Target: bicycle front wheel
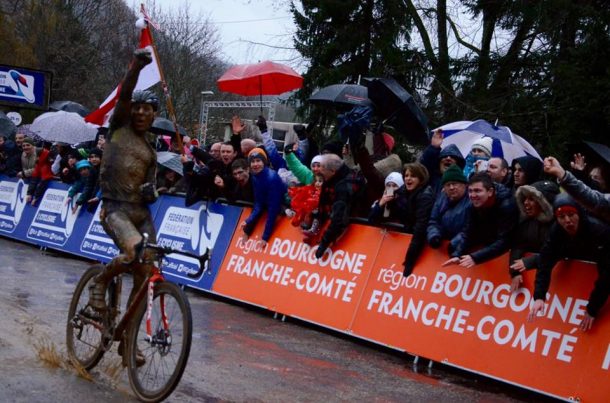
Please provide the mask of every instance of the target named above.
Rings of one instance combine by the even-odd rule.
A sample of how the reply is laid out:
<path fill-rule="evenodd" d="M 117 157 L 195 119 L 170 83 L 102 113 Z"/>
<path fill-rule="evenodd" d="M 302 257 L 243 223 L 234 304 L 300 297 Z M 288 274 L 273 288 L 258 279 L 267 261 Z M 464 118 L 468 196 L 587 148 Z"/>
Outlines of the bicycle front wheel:
<path fill-rule="evenodd" d="M 146 309 L 147 301 L 143 301 L 129 329 L 128 344 L 128 373 L 131 386 L 139 399 L 146 402 L 156 402 L 164 399 L 171 394 L 179 382 L 187 363 L 190 350 L 192 335 L 192 319 L 190 305 L 184 293 L 177 285 L 167 282 L 155 284 L 154 297 L 151 309 L 151 340 L 147 339 L 146 326 Z"/>
<path fill-rule="evenodd" d="M 88 370 L 94 367 L 100 360 L 105 353 L 102 332 L 100 329 L 102 319 L 99 314 L 88 305 L 89 296 L 88 293 L 88 287 L 96 276 L 101 273 L 104 268 L 100 263 L 89 268 L 82 276 L 75 289 L 69 308 L 66 332 L 66 337 L 67 351 L 70 358 L 75 364 L 79 365 Z"/>

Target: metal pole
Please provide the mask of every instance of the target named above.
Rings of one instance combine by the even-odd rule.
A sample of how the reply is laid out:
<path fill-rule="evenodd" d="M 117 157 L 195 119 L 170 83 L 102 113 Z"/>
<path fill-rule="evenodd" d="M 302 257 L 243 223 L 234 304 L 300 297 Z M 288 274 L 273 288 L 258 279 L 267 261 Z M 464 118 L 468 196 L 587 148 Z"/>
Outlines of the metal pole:
<path fill-rule="evenodd" d="M 214 91 L 206 90 L 208 91 L 203 91 L 199 94 L 201 94 L 201 103 L 199 124 L 200 124 L 199 136 L 198 140 L 200 144 L 200 146 L 205 146 L 206 141 L 207 137 L 207 127 L 204 127 L 204 97 L 207 95 L 214 95 Z"/>

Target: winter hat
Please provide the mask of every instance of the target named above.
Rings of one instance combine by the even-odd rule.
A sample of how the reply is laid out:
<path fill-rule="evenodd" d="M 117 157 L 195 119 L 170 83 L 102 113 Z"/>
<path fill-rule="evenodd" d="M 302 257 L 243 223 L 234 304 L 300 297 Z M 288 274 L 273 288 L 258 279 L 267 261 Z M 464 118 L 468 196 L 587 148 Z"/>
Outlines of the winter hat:
<path fill-rule="evenodd" d="M 448 182 L 455 182 L 466 183 L 468 182 L 466 177 L 463 173 L 462 169 L 458 165 L 454 164 L 446 169 L 442 176 L 441 181 L 441 187 Z"/>
<path fill-rule="evenodd" d="M 542 212 L 538 218 L 537 216 L 538 221 L 545 222 L 551 221 L 553 217 L 553 204 L 557 195 L 559 194 L 559 187 L 554 183 L 550 181 L 538 181 L 531 185 L 523 185 L 518 188 L 515 194 L 517 204 L 523 216 L 525 213 L 525 209 L 524 202 L 525 198 L 530 197 L 534 199 L 541 208 Z"/>
<path fill-rule="evenodd" d="M 77 162 L 76 162 L 75 166 L 77 170 L 79 170 L 85 168 L 91 169 L 92 167 L 91 163 L 87 160 L 81 160 Z"/>
<path fill-rule="evenodd" d="M 560 193 L 555 199 L 553 206 L 553 210 L 555 215 L 567 212 L 575 212 L 581 215 L 581 209 L 577 202 L 569 195 L 566 193 Z"/>
<path fill-rule="evenodd" d="M 35 146 L 35 143 L 33 139 L 28 137 L 25 137 L 23 141 L 23 143 L 27 143 L 33 146 Z"/>
<path fill-rule="evenodd" d="M 267 164 L 268 160 L 267 155 L 264 150 L 258 147 L 256 147 L 249 152 L 248 157 L 249 164 L 252 160 L 257 158 L 262 160 L 265 165 Z"/>
<path fill-rule="evenodd" d="M 439 160 L 449 156 L 456 160 L 457 165 L 462 169 L 465 167 L 465 160 L 458 147 L 454 144 L 450 144 L 442 149 L 439 155 Z"/>
<path fill-rule="evenodd" d="M 92 155 L 99 156 L 97 157 L 102 158 L 103 154 L 103 152 L 102 150 L 98 148 L 95 148 L 90 150 L 88 155 L 90 156 Z"/>
<path fill-rule="evenodd" d="M 401 174 L 400 174 L 396 172 L 391 172 L 385 179 L 385 185 L 387 186 L 388 183 L 393 183 L 397 185 L 400 187 L 404 185 L 404 180 Z"/>
<path fill-rule="evenodd" d="M 479 149 L 483 151 L 489 157 L 491 157 L 493 140 L 489 137 L 482 137 L 476 141 L 472 144 L 471 149 Z"/>
<path fill-rule="evenodd" d="M 313 167 L 314 162 L 315 163 L 320 163 L 321 165 L 322 159 L 322 155 L 317 155 L 312 158 L 310 166 Z"/>

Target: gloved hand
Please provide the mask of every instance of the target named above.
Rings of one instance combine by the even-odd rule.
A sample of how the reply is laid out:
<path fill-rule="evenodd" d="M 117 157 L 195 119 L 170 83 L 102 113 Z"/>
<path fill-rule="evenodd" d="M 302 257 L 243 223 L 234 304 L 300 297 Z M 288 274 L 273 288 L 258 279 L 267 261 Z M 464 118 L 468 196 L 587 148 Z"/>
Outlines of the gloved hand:
<path fill-rule="evenodd" d="M 157 200 L 158 196 L 159 196 L 156 190 L 155 185 L 154 183 L 148 182 L 140 186 L 140 190 L 142 195 L 143 201 L 147 203 L 152 203 Z"/>
<path fill-rule="evenodd" d="M 428 241 L 430 247 L 435 249 L 439 248 L 441 244 L 441 240 L 440 237 L 437 236 L 432 238 Z"/>
<path fill-rule="evenodd" d="M 307 134 L 306 130 L 304 126 L 300 124 L 298 124 L 293 127 L 295 132 L 297 135 L 299 140 L 305 140 L 307 136 Z"/>
<path fill-rule="evenodd" d="M 320 259 L 324 254 L 324 253 L 328 247 L 324 242 L 321 242 L 318 246 L 315 255 L 317 259 Z"/>
<path fill-rule="evenodd" d="M 294 144 L 289 144 L 284 147 L 284 154 L 289 154 L 293 152 L 294 150 Z"/>
<path fill-rule="evenodd" d="M 263 133 L 267 131 L 267 127 L 266 120 L 263 115 L 259 115 L 257 120 L 256 122 L 256 126 L 260 129 L 261 133 Z"/>

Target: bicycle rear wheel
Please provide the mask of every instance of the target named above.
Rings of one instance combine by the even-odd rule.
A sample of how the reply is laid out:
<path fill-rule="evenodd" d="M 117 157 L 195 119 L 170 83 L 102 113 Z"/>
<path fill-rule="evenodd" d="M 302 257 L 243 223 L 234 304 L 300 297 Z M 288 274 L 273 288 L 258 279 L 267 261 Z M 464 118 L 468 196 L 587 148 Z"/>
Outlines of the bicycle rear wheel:
<path fill-rule="evenodd" d="M 192 335 L 192 319 L 190 305 L 183 291 L 173 283 L 164 282 L 156 284 L 151 312 L 152 341 L 147 340 L 146 333 L 146 307 L 147 301 L 143 301 L 129 329 L 128 344 L 128 373 L 131 386 L 139 399 L 146 402 L 156 402 L 164 399 L 171 394 L 179 382 L 187 363 L 190 350 Z M 140 352 L 146 361 L 142 366 L 138 367 L 135 359 Z M 163 321 L 162 313 L 164 311 L 168 326 L 166 330 Z"/>
<path fill-rule="evenodd" d="M 104 268 L 100 263 L 89 268 L 83 275 L 77 285 L 72 298 L 69 309 L 66 331 L 66 337 L 67 350 L 70 358 L 87 370 L 93 368 L 101 359 L 105 352 L 102 331 L 92 323 L 96 322 L 101 326 L 101 316 L 88 305 L 89 296 L 88 293 L 88 287 L 93 281 L 94 277 L 101 273 Z"/>

